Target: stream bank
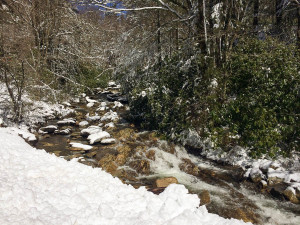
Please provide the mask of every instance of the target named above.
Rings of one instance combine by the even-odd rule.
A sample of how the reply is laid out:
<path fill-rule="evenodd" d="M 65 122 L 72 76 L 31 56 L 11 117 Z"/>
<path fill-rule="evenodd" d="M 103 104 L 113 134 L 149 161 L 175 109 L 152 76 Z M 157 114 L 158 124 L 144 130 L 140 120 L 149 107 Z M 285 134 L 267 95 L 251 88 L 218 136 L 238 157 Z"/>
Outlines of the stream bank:
<path fill-rule="evenodd" d="M 54 119 L 47 121 L 39 131 L 38 140 L 34 145 L 36 148 L 43 149 L 67 160 L 77 160 L 82 163 L 94 167 L 100 167 L 123 181 L 136 187 L 145 186 L 148 190 L 157 194 L 163 191 L 164 187 L 157 187 L 156 183 L 157 179 L 169 177 L 176 178 L 177 182 L 185 185 L 191 193 L 197 193 L 201 199 L 202 204 L 205 204 L 209 212 L 218 214 L 223 217 L 240 219 L 257 224 L 297 224 L 300 220 L 300 211 L 299 206 L 285 201 L 281 201 L 273 197 L 271 193 L 265 190 L 260 190 L 255 183 L 247 181 L 244 177 L 244 171 L 239 167 L 219 164 L 201 157 L 190 154 L 184 147 L 162 140 L 153 131 L 142 131 L 124 119 L 128 112 L 127 101 L 119 92 L 119 87 L 111 84 L 111 87 L 93 96 L 82 96 L 68 106 L 75 111 L 62 119 Z"/>

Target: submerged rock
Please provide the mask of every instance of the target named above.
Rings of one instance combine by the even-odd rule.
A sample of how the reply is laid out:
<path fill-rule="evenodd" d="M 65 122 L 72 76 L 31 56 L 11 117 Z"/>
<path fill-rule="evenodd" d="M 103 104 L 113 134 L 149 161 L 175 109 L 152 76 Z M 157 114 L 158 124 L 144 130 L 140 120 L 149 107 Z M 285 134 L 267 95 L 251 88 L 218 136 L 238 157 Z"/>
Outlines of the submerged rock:
<path fill-rule="evenodd" d="M 138 177 L 138 174 L 136 172 L 132 171 L 127 171 L 124 169 L 119 169 L 113 174 L 122 180 L 126 182 L 127 181 L 136 182 L 139 180 L 135 177 Z"/>
<path fill-rule="evenodd" d="M 166 152 L 171 153 L 169 154 L 174 154 L 175 152 L 175 146 L 176 148 L 175 144 L 171 143 L 169 143 L 166 141 L 160 141 L 159 144 L 159 148 Z"/>
<path fill-rule="evenodd" d="M 98 165 L 102 168 L 107 172 L 113 174 L 115 173 L 118 167 L 118 166 L 115 162 L 116 157 L 115 155 L 107 154 L 98 162 Z"/>
<path fill-rule="evenodd" d="M 197 166 L 193 163 L 192 162 L 190 159 L 185 158 L 181 160 L 184 162 L 179 165 L 180 170 L 184 171 L 186 173 L 194 176 L 198 176 L 200 171 L 198 167 L 199 166 Z"/>
<path fill-rule="evenodd" d="M 211 202 L 210 195 L 209 191 L 205 190 L 203 191 L 199 194 L 200 200 L 200 205 L 206 205 L 210 203 Z"/>
<path fill-rule="evenodd" d="M 146 157 L 149 159 L 154 161 L 155 159 L 155 150 L 148 150 L 150 151 L 146 152 Z"/>
<path fill-rule="evenodd" d="M 177 178 L 173 177 L 164 177 L 166 178 L 157 179 L 155 182 L 156 187 L 161 188 L 163 188 L 169 186 L 171 184 L 178 184 L 178 182 Z"/>
<path fill-rule="evenodd" d="M 150 162 L 147 160 L 138 160 L 130 162 L 129 166 L 136 170 L 138 172 L 136 173 L 142 174 L 146 174 L 146 175 L 150 174 Z"/>
<path fill-rule="evenodd" d="M 121 130 L 116 134 L 116 138 L 117 137 L 122 140 L 136 140 L 137 136 L 136 132 L 132 129 L 131 128 L 127 128 L 122 130 Z"/>

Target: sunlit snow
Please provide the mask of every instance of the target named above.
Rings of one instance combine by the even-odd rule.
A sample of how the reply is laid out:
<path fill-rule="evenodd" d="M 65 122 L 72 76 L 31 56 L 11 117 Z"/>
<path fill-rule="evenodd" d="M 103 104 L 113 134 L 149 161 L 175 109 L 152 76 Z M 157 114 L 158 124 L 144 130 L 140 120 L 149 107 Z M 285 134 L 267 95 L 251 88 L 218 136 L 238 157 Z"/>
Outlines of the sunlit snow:
<path fill-rule="evenodd" d="M 54 225 L 92 225 L 96 224 L 107 225 L 132 225 L 136 224 L 151 225 L 170 224 L 191 225 L 195 224 L 204 225 L 229 225 L 246 224 L 234 219 L 225 219 L 217 215 L 208 213 L 205 206 L 198 207 L 200 201 L 196 195 L 188 194 L 188 190 L 182 185 L 170 185 L 161 195 L 155 195 L 144 188 L 135 189 L 131 186 L 124 184 L 116 178 L 98 168 L 89 167 L 74 161 L 68 161 L 49 154 L 42 150 L 37 150 L 28 145 L 23 139 L 7 128 L 0 128 L 0 139 L 1 143 L 0 154 L 0 224 L 19 225 L 33 225 L 37 224 Z"/>

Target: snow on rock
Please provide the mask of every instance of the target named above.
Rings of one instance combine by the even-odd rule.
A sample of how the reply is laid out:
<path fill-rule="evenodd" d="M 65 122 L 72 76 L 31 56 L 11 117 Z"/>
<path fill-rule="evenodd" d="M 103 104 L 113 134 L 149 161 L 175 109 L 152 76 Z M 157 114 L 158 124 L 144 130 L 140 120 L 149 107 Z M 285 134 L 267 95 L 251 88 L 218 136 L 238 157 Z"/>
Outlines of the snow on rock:
<path fill-rule="evenodd" d="M 5 125 L 3 120 L 0 116 L 0 127 L 4 126 Z"/>
<path fill-rule="evenodd" d="M 43 131 L 39 133 L 52 133 L 56 132 L 54 131 L 58 129 L 57 126 L 52 125 L 50 125 L 48 126 L 40 128 L 40 130 Z"/>
<path fill-rule="evenodd" d="M 93 148 L 93 147 L 89 145 L 85 145 L 80 143 L 71 142 L 70 144 L 72 147 L 81 149 L 85 150 L 89 150 Z"/>
<path fill-rule="evenodd" d="M 97 103 L 99 101 L 91 99 L 87 96 L 86 98 L 85 98 L 88 103 Z"/>
<path fill-rule="evenodd" d="M 89 102 L 87 105 L 88 109 L 89 108 L 93 107 L 95 103 L 93 102 Z"/>
<path fill-rule="evenodd" d="M 67 129 L 59 130 L 55 130 L 54 134 L 55 132 L 55 134 L 64 135 L 69 135 L 70 134 L 72 130 L 69 128 L 65 128 Z"/>
<path fill-rule="evenodd" d="M 94 133 L 89 135 L 87 139 L 91 142 L 89 143 L 92 144 L 99 142 L 103 139 L 105 138 L 109 138 L 111 137 L 109 133 L 105 131 L 99 131 L 101 132 Z"/>
<path fill-rule="evenodd" d="M 118 115 L 117 113 L 112 111 L 111 109 L 109 113 L 108 111 L 101 119 L 101 121 L 115 121 L 119 119 Z"/>
<path fill-rule="evenodd" d="M 57 122 L 57 124 L 61 126 L 66 125 L 75 125 L 76 124 L 76 120 L 72 118 L 66 118 L 62 120 Z"/>
<path fill-rule="evenodd" d="M 300 172 L 298 171 L 299 172 L 294 172 L 287 174 L 287 176 L 285 178 L 285 182 L 296 182 L 300 183 Z"/>
<path fill-rule="evenodd" d="M 254 167 L 250 169 L 250 175 L 249 173 L 251 180 L 255 183 L 257 183 L 263 180 L 265 177 L 261 170 L 259 169 L 259 165 L 258 165 L 254 166 Z"/>
<path fill-rule="evenodd" d="M 296 191 L 297 189 L 299 193 L 300 191 L 300 182 L 296 183 L 294 183 L 290 186 L 293 187 Z"/>
<path fill-rule="evenodd" d="M 79 124 L 80 127 L 83 127 L 88 125 L 89 124 L 88 121 L 81 121 Z"/>
<path fill-rule="evenodd" d="M 188 194 L 187 189 L 182 185 L 171 184 L 161 195 L 154 195 L 143 187 L 136 189 L 129 185 L 123 184 L 119 179 L 112 176 L 99 168 L 92 168 L 74 161 L 68 161 L 42 151 L 38 151 L 27 144 L 19 137 L 8 129 L 0 127 L 0 139 L 1 143 L 0 154 L 0 194 L 0 224 L 16 225 L 20 224 L 59 225 L 128 225 L 139 224 L 156 225 L 160 224 L 169 225 L 238 225 L 246 223 L 233 219 L 225 219 L 217 215 L 208 213 L 205 206 L 199 207 L 199 199 L 197 195 Z"/>
<path fill-rule="evenodd" d="M 226 156 L 226 161 L 233 165 L 238 165 L 244 167 L 242 166 L 246 166 L 246 164 L 244 165 L 244 164 L 248 159 L 248 155 L 246 149 L 239 146 L 235 146 L 234 148 L 230 150 Z M 257 166 L 259 167 L 258 164 Z"/>
<path fill-rule="evenodd" d="M 81 130 L 81 135 L 83 136 L 87 136 L 91 134 L 97 133 L 102 131 L 102 128 L 97 126 L 89 126 L 88 128 Z"/>
<path fill-rule="evenodd" d="M 89 121 L 95 121 L 100 120 L 101 117 L 98 115 L 93 116 L 89 116 L 89 112 L 86 116 L 86 120 Z"/>
<path fill-rule="evenodd" d="M 116 143 L 116 139 L 112 138 L 105 138 L 107 139 L 102 139 L 101 142 L 101 144 L 112 144 Z"/>
<path fill-rule="evenodd" d="M 116 82 L 112 81 L 109 81 L 108 84 L 109 87 L 112 87 L 116 86 Z"/>
<path fill-rule="evenodd" d="M 114 128 L 115 126 L 116 125 L 112 122 L 111 122 L 107 124 L 106 123 L 105 128 Z"/>
<path fill-rule="evenodd" d="M 68 102 L 66 101 L 62 103 L 62 104 L 66 106 L 70 106 L 72 105 Z"/>
<path fill-rule="evenodd" d="M 108 107 L 106 102 L 101 102 L 99 108 L 95 111 L 104 111 L 110 108 Z"/>
<path fill-rule="evenodd" d="M 114 101 L 114 105 L 113 108 L 120 108 L 124 106 L 121 102 L 118 101 Z"/>

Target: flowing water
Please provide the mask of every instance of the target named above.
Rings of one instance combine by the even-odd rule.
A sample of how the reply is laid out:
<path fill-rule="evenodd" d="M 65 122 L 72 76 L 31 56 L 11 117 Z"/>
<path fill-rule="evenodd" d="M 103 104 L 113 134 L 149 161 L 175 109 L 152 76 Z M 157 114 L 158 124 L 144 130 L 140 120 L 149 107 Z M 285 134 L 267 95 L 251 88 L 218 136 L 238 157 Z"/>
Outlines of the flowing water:
<path fill-rule="evenodd" d="M 252 183 L 243 179 L 243 171 L 237 167 L 221 165 L 206 159 L 200 157 L 200 155 L 191 154 L 183 147 L 159 139 L 154 132 L 140 130 L 125 120 L 126 111 L 124 107 L 112 109 L 118 113 L 121 118 L 115 123 L 115 127 L 106 129 L 117 142 L 109 145 L 98 144 L 94 144 L 92 150 L 83 150 L 71 148 L 69 142 L 76 142 L 84 144 L 89 144 L 86 138 L 81 136 L 80 131 L 84 128 L 78 126 L 78 122 L 85 120 L 86 114 L 92 115 L 98 113 L 102 116 L 105 112 L 97 112 L 98 103 L 91 107 L 87 107 L 85 100 L 80 103 L 73 103 L 72 106 L 75 110 L 74 115 L 69 115 L 76 118 L 77 125 L 59 127 L 62 129 L 69 128 L 73 131 L 68 135 L 46 134 L 39 136 L 39 140 L 34 146 L 39 149 L 44 149 L 68 160 L 75 158 L 80 162 L 93 167 L 101 167 L 113 175 L 118 177 L 125 183 L 131 184 L 135 187 L 144 186 L 155 193 L 159 193 L 164 190 L 155 187 L 155 180 L 164 177 L 176 177 L 179 183 L 185 185 L 191 193 L 198 194 L 205 203 L 202 193 L 210 193 L 205 195 L 208 199 L 206 206 L 209 212 L 215 213 L 227 218 L 234 218 L 241 219 L 257 224 L 290 224 L 300 225 L 300 206 L 286 201 L 282 201 L 274 198 L 267 193 L 262 193 L 260 189 Z M 93 96 L 98 102 L 107 101 L 106 95 Z M 48 121 L 46 125 L 57 125 L 58 120 Z M 88 125 L 99 125 L 100 121 L 91 121 Z M 111 109 L 115 103 L 108 103 Z M 115 100 L 110 97 L 109 100 Z"/>

